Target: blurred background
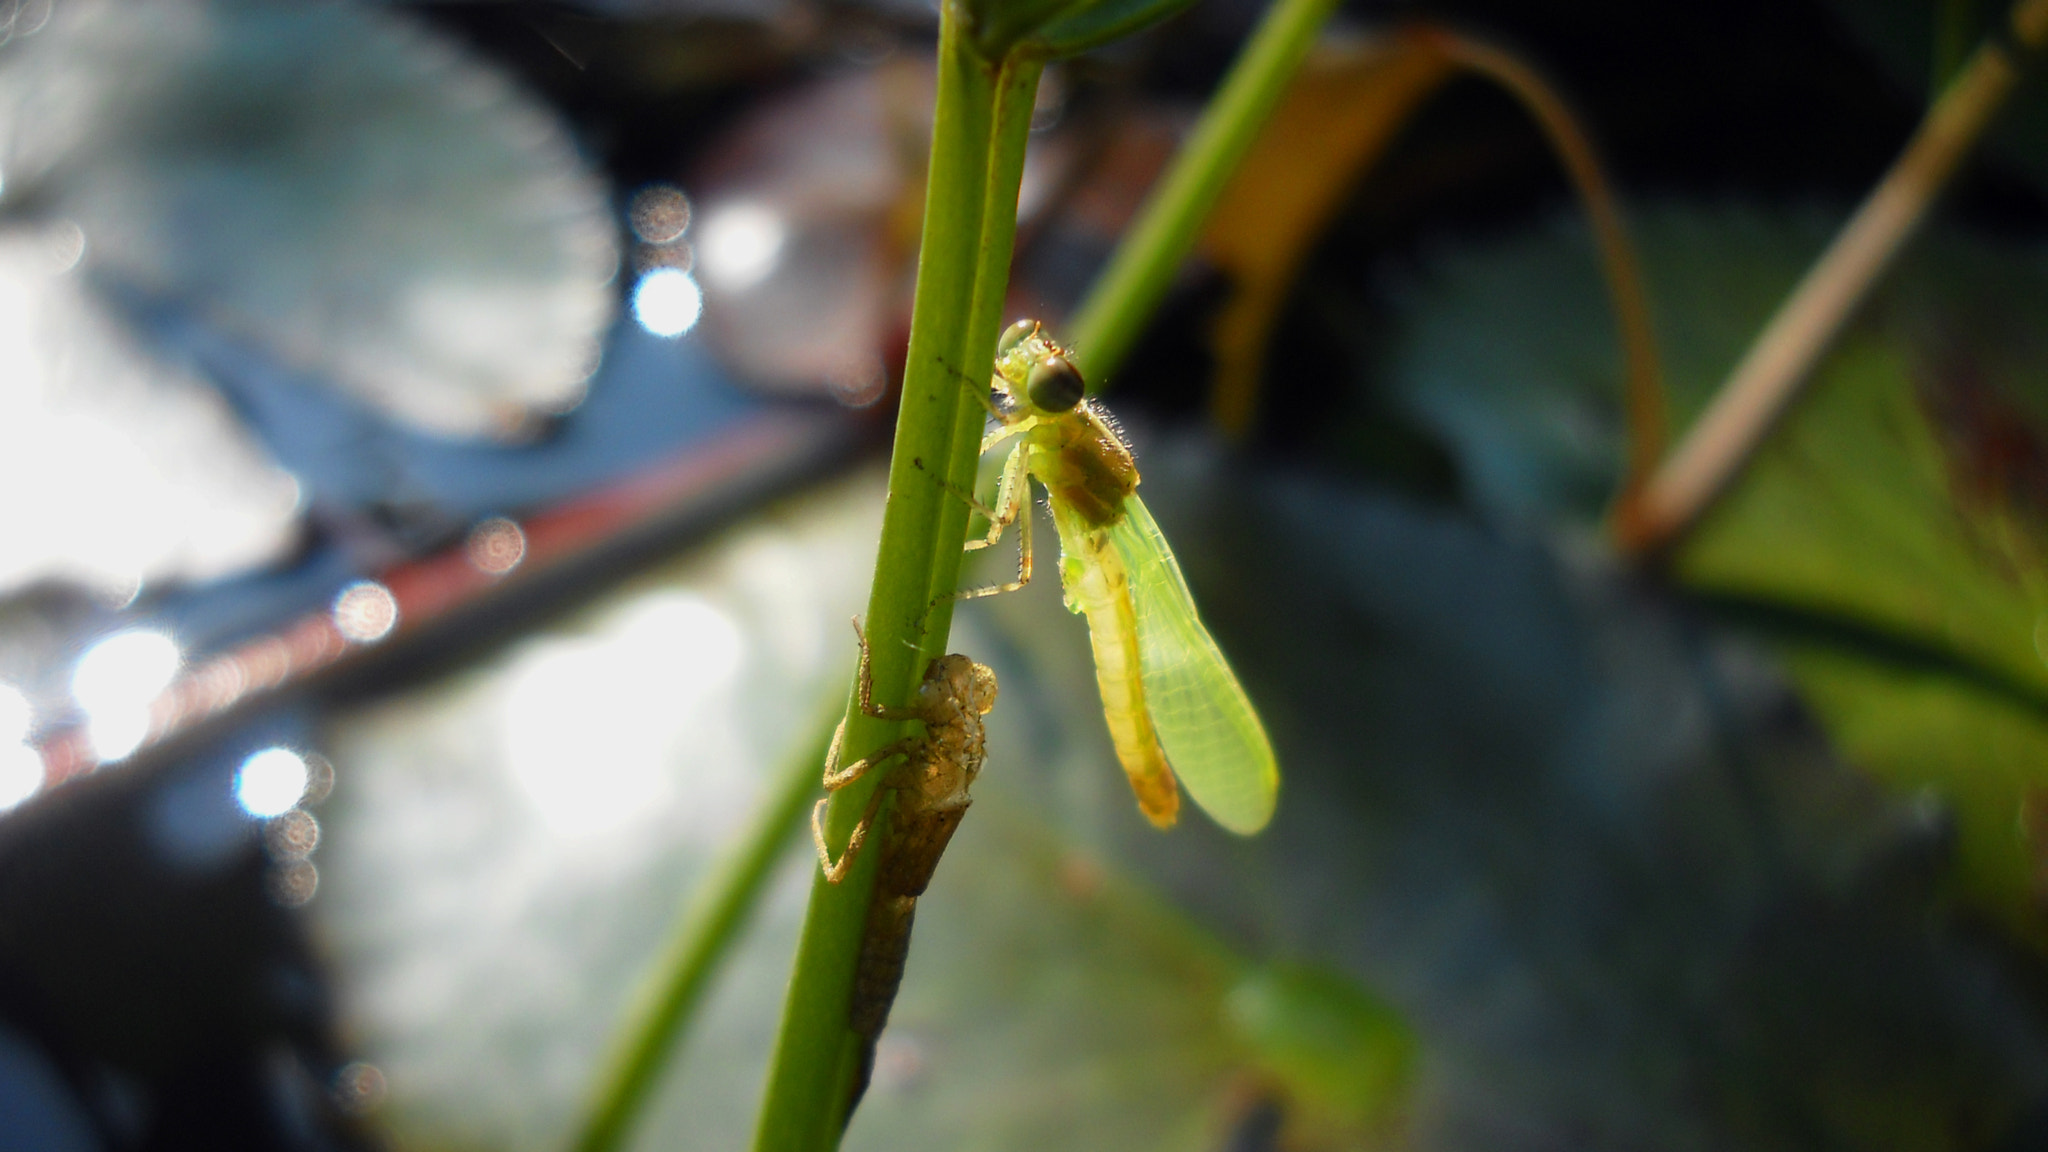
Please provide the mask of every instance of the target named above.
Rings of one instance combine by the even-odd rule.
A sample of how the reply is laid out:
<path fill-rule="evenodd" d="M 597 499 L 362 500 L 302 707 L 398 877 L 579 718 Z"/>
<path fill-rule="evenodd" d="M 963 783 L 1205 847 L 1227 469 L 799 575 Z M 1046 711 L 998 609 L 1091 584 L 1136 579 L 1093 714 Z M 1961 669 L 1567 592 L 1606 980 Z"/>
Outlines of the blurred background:
<path fill-rule="evenodd" d="M 1601 529 L 1623 457 L 1622 358 L 1585 215 L 1539 129 L 1501 89 L 1420 60 L 1414 30 L 1448 28 L 1498 45 L 1563 91 L 1624 194 L 1678 424 L 1695 413 L 2004 7 L 1990 0 L 1735 0 L 1729 3 L 1347 3 L 1129 364 L 1105 385 L 1204 613 L 1267 721 L 1284 770 L 1279 817 L 1259 839 L 1235 840 L 1194 813 L 1162 836 L 1135 812 L 1100 722 L 1084 632 L 1051 581 L 961 609 L 952 646 L 994 666 L 1003 688 L 975 808 L 923 902 L 908 975 L 847 1147 L 1033 1149 L 2026 1149 L 2048 1145 L 2048 90 L 2030 80 L 1729 498 L 1661 564 L 1619 558 Z M 844 702 L 872 562 L 917 243 L 936 18 L 926 0 L 651 0 L 367 2 L 0 0 L 0 1150 L 562 1148 L 673 922 Z M 1011 313 L 1059 322 L 1075 305 L 1264 5 L 1205 0 L 1158 28 L 1047 73 L 1025 177 Z M 814 859 L 797 829 L 632 1140 L 633 1147 L 739 1148 L 749 1141 Z"/>

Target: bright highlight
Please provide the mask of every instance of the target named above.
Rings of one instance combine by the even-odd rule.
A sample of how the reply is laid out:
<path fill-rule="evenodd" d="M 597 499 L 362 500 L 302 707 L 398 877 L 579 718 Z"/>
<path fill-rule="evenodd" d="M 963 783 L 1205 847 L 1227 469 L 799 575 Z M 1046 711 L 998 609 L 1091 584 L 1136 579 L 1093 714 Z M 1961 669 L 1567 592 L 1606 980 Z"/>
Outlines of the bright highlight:
<path fill-rule="evenodd" d="M 632 306 L 636 321 L 650 333 L 666 338 L 678 337 L 695 326 L 702 312 L 702 293 L 694 279 L 687 273 L 675 268 L 660 268 L 641 277 L 634 290 Z"/>
<path fill-rule="evenodd" d="M 787 237 L 787 226 L 777 211 L 748 200 L 721 205 L 711 211 L 702 222 L 697 253 L 705 276 L 719 288 L 741 292 L 766 279 L 775 269 Z"/>
<path fill-rule="evenodd" d="M 731 618 L 695 593 L 651 594 L 621 613 L 597 636 L 550 639 L 528 647 L 508 682 L 503 710 L 506 762 L 540 818 L 555 832 L 572 835 L 605 834 L 623 827 L 639 813 L 661 810 L 676 779 L 675 760 L 687 752 L 687 738 L 677 732 L 678 718 L 725 697 L 744 657 L 745 638 Z"/>
<path fill-rule="evenodd" d="M 170 684 L 181 666 L 181 655 L 174 641 L 165 633 L 147 630 L 131 630 L 110 635 L 90 648 L 79 661 L 72 680 L 72 695 L 87 716 L 87 734 L 95 756 L 104 761 L 120 760 L 138 748 L 150 731 L 150 707 Z"/>
<path fill-rule="evenodd" d="M 44 764 L 39 753 L 34 748 L 22 743 L 0 745 L 0 812 L 11 809 L 36 793 L 42 786 L 45 776 Z"/>
<path fill-rule="evenodd" d="M 235 782 L 235 798 L 240 807 L 252 817 L 263 819 L 279 816 L 293 809 L 305 794 L 311 775 L 307 763 L 301 756 L 284 747 L 270 747 L 252 754 L 238 770 Z"/>
<path fill-rule="evenodd" d="M 12 685 L 0 683 L 0 744 L 18 743 L 26 741 L 33 727 L 33 709 L 26 697 Z"/>

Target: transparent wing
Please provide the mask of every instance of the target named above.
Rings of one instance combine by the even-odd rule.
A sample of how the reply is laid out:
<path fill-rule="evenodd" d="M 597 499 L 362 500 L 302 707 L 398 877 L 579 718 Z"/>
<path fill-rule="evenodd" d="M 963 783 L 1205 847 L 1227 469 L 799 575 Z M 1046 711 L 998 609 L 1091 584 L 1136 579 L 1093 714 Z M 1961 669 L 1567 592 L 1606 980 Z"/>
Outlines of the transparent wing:
<path fill-rule="evenodd" d="M 1173 769 L 1196 802 L 1223 827 L 1238 834 L 1254 834 L 1271 819 L 1279 786 L 1276 760 L 1260 720 L 1223 655 L 1200 620 L 1180 568 L 1143 502 L 1134 494 L 1125 499 L 1125 517 L 1107 531 L 1126 564 L 1135 609 L 1144 693 L 1154 725 Z"/>

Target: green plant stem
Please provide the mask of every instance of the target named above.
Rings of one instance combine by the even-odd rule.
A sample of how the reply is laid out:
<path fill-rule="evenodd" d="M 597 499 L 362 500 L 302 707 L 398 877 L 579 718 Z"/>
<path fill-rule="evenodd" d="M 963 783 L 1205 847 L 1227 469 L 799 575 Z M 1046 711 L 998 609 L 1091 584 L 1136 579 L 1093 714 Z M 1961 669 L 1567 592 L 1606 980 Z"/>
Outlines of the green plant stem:
<path fill-rule="evenodd" d="M 930 660 L 944 653 L 969 513 L 961 494 L 971 489 L 985 411 L 969 391 L 986 386 L 1007 282 L 1024 154 L 1042 59 L 1014 52 L 998 62 L 978 56 L 956 3 L 942 9 L 937 98 L 916 295 L 882 531 L 867 620 L 876 695 L 882 703 L 902 704 Z M 862 853 L 842 884 L 815 878 L 754 1142 L 756 1152 L 805 1152 L 837 1146 L 861 1042 L 848 1023 L 856 960 L 878 862 L 890 833 L 885 805 Z M 826 836 L 840 850 L 879 780 L 878 772 L 833 794 Z M 897 735 L 900 727 L 862 714 L 849 690 L 844 751 L 848 759 L 865 756 Z"/>
<path fill-rule="evenodd" d="M 711 874 L 696 887 L 648 981 L 627 1016 L 571 1147 L 578 1152 L 608 1152 L 621 1146 L 698 1007 L 711 978 L 744 929 L 771 872 L 800 826 L 818 787 L 819 769 L 839 713 L 835 710 L 817 735 L 804 742 L 780 772 L 753 825 Z"/>
<path fill-rule="evenodd" d="M 1276 0 L 1225 78 L 1170 167 L 1150 195 L 1109 264 L 1096 281 L 1068 327 L 1067 337 L 1092 388 L 1101 386 L 1120 367 L 1146 321 L 1163 298 L 1181 262 L 1193 246 L 1200 225 L 1279 102 L 1337 0 Z"/>

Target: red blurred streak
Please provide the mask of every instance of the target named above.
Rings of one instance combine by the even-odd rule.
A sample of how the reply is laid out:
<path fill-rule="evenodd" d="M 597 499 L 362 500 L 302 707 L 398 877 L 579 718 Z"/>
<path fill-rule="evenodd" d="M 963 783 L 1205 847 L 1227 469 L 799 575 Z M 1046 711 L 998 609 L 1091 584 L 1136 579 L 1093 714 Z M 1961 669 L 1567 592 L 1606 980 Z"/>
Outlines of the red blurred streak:
<path fill-rule="evenodd" d="M 822 420 L 777 413 L 757 418 L 707 445 L 695 445 L 676 458 L 586 496 L 577 497 L 516 522 L 526 540 L 521 562 L 502 574 L 486 572 L 470 561 L 467 537 L 431 556 L 402 563 L 371 577 L 391 593 L 398 606 L 398 622 L 391 632 L 371 642 L 352 643 L 338 630 L 330 610 L 310 614 L 188 668 L 153 705 L 151 731 L 136 753 L 205 719 L 291 685 L 347 659 L 354 652 L 377 647 L 473 604 L 502 584 L 577 556 L 677 509 L 702 501 L 764 460 L 782 460 L 819 443 Z M 99 766 L 84 729 L 74 728 L 55 733 L 41 745 L 46 789 Z"/>

